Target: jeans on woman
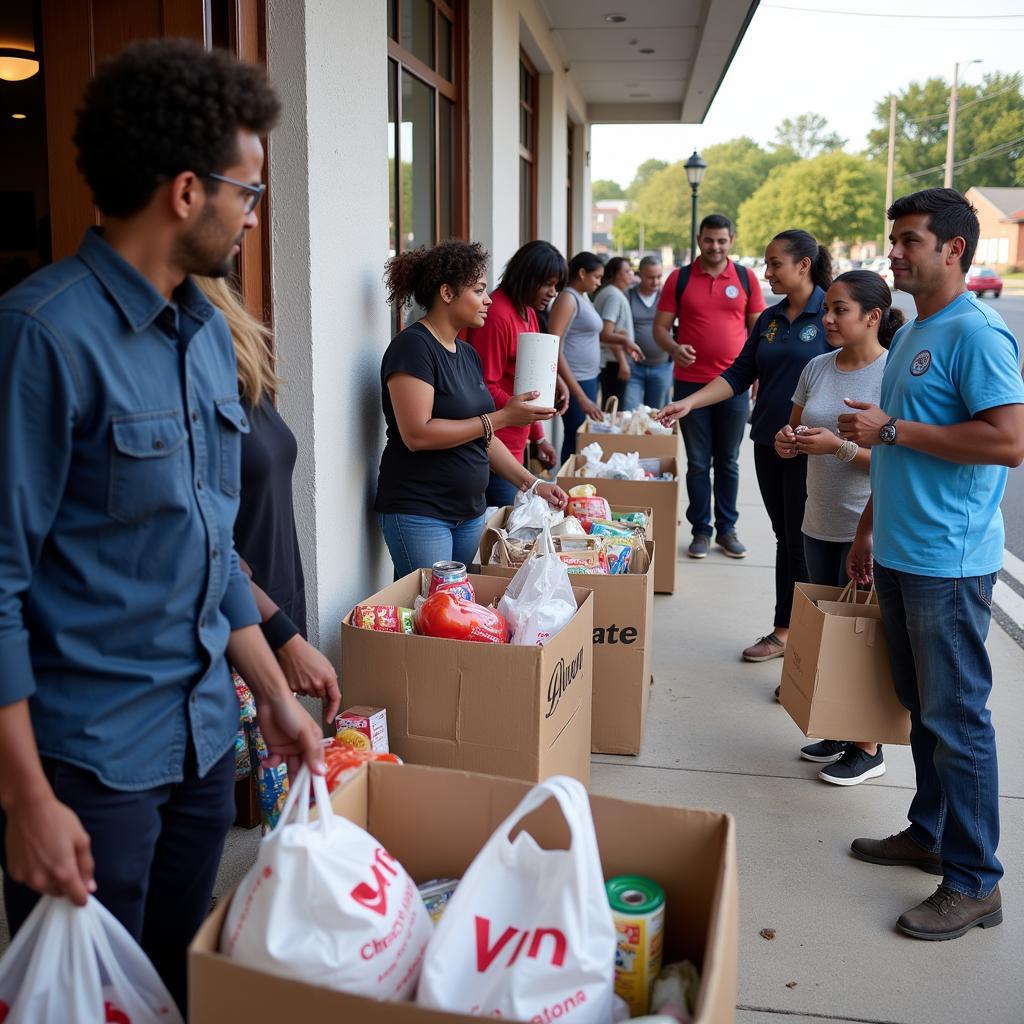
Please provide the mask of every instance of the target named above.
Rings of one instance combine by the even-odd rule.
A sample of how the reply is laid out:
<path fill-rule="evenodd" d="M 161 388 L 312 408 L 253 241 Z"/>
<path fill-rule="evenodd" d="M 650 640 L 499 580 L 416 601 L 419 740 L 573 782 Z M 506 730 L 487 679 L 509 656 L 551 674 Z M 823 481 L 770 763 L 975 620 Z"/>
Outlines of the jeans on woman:
<path fill-rule="evenodd" d="M 853 542 L 836 542 L 817 539 L 803 534 L 803 544 L 809 582 L 816 585 L 845 587 L 849 581 L 846 566 L 847 557 Z"/>
<path fill-rule="evenodd" d="M 673 363 L 669 361 L 663 364 L 650 366 L 645 363 L 631 363 L 631 375 L 626 384 L 622 405 L 624 410 L 633 412 L 641 403 L 652 408 L 659 409 L 667 403 L 672 384 L 672 373 Z"/>
<path fill-rule="evenodd" d="M 576 452 L 576 432 L 586 419 L 586 414 L 574 396 L 571 392 L 568 407 L 562 417 L 564 433 L 561 456 L 562 464 Z M 599 378 L 595 377 L 587 380 L 577 380 L 580 386 L 586 396 L 592 401 L 597 401 Z"/>
<path fill-rule="evenodd" d="M 777 541 L 775 573 L 776 599 L 774 623 L 776 627 L 788 628 L 790 624 L 794 583 L 808 581 L 808 574 L 804 551 L 802 527 L 806 497 L 806 475 L 807 455 L 800 455 L 787 460 L 779 457 L 771 445 L 755 443 L 755 468 L 760 491 Z"/>
<path fill-rule="evenodd" d="M 468 565 L 475 559 L 484 525 L 484 515 L 465 520 L 452 520 L 402 513 L 378 515 L 380 526 L 394 565 L 394 579 L 398 580 L 419 568 L 428 568 L 438 561 L 458 561 Z"/>

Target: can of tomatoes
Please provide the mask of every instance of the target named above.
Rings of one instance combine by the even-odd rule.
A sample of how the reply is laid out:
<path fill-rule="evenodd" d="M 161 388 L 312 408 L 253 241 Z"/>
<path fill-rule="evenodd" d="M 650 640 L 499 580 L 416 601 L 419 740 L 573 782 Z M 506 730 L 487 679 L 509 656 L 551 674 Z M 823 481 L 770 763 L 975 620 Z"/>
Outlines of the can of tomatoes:
<path fill-rule="evenodd" d="M 469 579 L 466 565 L 460 562 L 450 561 L 438 561 L 432 567 L 427 597 L 442 590 L 468 601 L 475 601 L 475 591 Z"/>

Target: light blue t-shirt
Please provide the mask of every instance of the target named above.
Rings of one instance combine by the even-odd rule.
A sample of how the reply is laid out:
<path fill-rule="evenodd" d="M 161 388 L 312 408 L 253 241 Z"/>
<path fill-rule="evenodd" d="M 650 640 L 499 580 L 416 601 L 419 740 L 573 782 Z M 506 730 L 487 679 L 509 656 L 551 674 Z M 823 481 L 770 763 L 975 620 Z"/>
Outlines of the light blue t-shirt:
<path fill-rule="evenodd" d="M 873 501 L 874 557 L 883 566 L 898 571 L 943 578 L 974 577 L 998 571 L 1003 561 L 1004 530 L 1000 505 L 1008 474 L 1007 468 L 994 465 L 962 465 L 895 444 L 872 448 L 871 481 Z M 1024 403 L 1024 386 L 1018 366 L 1018 345 L 1000 316 L 966 291 L 935 315 L 906 324 L 894 336 L 882 382 L 880 407 L 891 417 L 928 424 L 951 425 L 971 420 L 978 413 L 997 406 Z"/>

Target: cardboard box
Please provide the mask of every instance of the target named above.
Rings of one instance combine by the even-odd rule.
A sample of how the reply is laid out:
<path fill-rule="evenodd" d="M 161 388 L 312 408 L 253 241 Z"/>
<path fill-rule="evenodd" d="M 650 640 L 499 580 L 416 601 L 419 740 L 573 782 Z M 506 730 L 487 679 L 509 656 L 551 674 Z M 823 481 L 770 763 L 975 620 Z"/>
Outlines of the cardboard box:
<path fill-rule="evenodd" d="M 349 708 L 337 715 L 335 720 L 336 736 L 340 741 L 360 749 L 383 753 L 389 753 L 389 745 L 386 708 L 358 705 Z"/>
<path fill-rule="evenodd" d="M 896 696 L 891 676 L 888 650 L 877 604 L 866 604 L 868 595 L 858 591 L 856 603 L 837 603 L 842 588 L 796 583 L 791 624 L 783 667 L 780 702 L 807 737 L 896 744 L 909 744 L 910 716 Z"/>
<path fill-rule="evenodd" d="M 576 453 L 581 452 L 584 447 L 595 442 L 601 446 L 606 456 L 618 452 L 638 452 L 641 458 L 677 458 L 680 465 L 684 465 L 684 447 L 678 421 L 673 424 L 672 433 L 664 435 L 628 434 L 611 434 L 593 430 L 594 422 L 588 419 L 578 429 L 576 439 Z"/>
<path fill-rule="evenodd" d="M 651 677 L 654 579 L 655 543 L 647 541 L 647 563 L 638 565 L 629 574 L 617 575 L 573 576 L 573 583 L 593 591 L 593 698 L 591 752 L 634 755 L 639 753 L 644 733 Z M 511 509 L 507 507 L 497 511 L 488 522 L 481 541 L 480 553 L 482 574 L 512 578 L 516 568 L 487 564 L 498 537 L 496 530 L 502 528 Z"/>
<path fill-rule="evenodd" d="M 634 872 L 656 880 L 667 892 L 664 963 L 690 958 L 701 971 L 702 981 L 693 1024 L 729 1024 L 734 1021 L 737 985 L 738 885 L 733 818 L 725 813 L 648 805 L 605 797 L 590 797 L 605 878 Z M 439 877 L 461 877 L 484 843 L 530 788 L 524 782 L 422 767 L 369 764 L 331 797 L 336 810 L 373 834 L 399 860 L 418 884 Z M 362 1024 L 473 1024 L 479 1017 L 432 1011 L 407 1003 L 383 1003 L 261 973 L 237 964 L 217 952 L 219 936 L 229 903 L 225 899 L 203 924 L 189 950 L 189 1024 L 221 1024 L 225 1021 L 275 1020 L 322 1024 L 350 1021 Z M 528 819 L 531 833 L 547 846 L 567 840 L 564 824 L 551 801 Z"/>
<path fill-rule="evenodd" d="M 592 687 L 593 599 L 589 590 L 574 588 L 579 610 L 569 624 L 543 648 L 487 644 L 372 631 L 352 626 L 348 617 L 342 626 L 342 687 L 345 703 L 386 707 L 391 751 L 408 763 L 471 770 L 533 781 L 555 774 L 567 774 L 589 784 Z M 413 606 L 421 584 L 421 570 L 404 577 L 361 603 Z M 508 585 L 508 579 L 471 574 L 469 578 L 481 604 L 496 604 Z"/>
<path fill-rule="evenodd" d="M 678 552 L 679 505 L 682 483 L 679 476 L 679 461 L 674 457 L 660 458 L 660 471 L 672 473 L 675 479 L 671 481 L 629 481 L 579 477 L 572 475 L 586 463 L 582 456 L 576 455 L 565 462 L 558 471 L 557 484 L 566 491 L 575 486 L 589 483 L 595 486 L 598 494 L 606 498 L 612 506 L 648 507 L 654 510 L 654 538 L 659 553 L 654 575 L 654 592 L 672 594 L 675 590 Z"/>

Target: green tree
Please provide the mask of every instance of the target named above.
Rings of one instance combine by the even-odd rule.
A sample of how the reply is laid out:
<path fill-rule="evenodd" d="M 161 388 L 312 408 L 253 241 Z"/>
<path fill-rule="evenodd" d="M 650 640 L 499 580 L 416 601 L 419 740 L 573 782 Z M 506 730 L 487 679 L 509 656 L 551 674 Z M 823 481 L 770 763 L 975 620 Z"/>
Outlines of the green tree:
<path fill-rule="evenodd" d="M 640 192 L 655 174 L 669 167 L 668 161 L 652 158 L 639 165 L 632 181 L 627 190 L 628 197 L 635 200 Z"/>
<path fill-rule="evenodd" d="M 829 131 L 827 119 L 820 114 L 809 112 L 798 116 L 794 119 L 786 118 L 776 128 L 774 147 L 780 151 L 789 151 L 800 159 L 810 159 L 823 153 L 839 150 L 845 145 L 846 140 L 834 132 Z"/>
<path fill-rule="evenodd" d="M 611 179 L 596 179 L 591 185 L 592 197 L 593 201 L 598 201 L 612 199 L 622 199 L 626 198 L 626 191 L 615 181 Z"/>
<path fill-rule="evenodd" d="M 739 232 L 744 252 L 760 251 L 777 232 L 790 228 L 801 228 L 810 232 L 823 244 L 830 245 L 837 240 L 848 243 L 878 235 L 884 210 L 884 171 L 877 163 L 862 156 L 837 151 L 782 166 L 773 171 L 766 182 L 739 209 Z"/>
<path fill-rule="evenodd" d="M 973 185 L 1010 187 L 1024 184 L 1024 75 L 996 72 L 984 76 L 981 85 L 960 85 L 958 92 L 958 109 L 954 159 L 953 186 L 964 192 Z M 896 96 L 895 191 L 896 195 L 943 184 L 947 141 L 949 84 L 940 78 L 931 78 L 923 82 L 914 82 Z M 887 157 L 890 104 L 888 97 L 875 104 L 877 126 L 868 135 L 868 153 L 884 164 Z"/>

